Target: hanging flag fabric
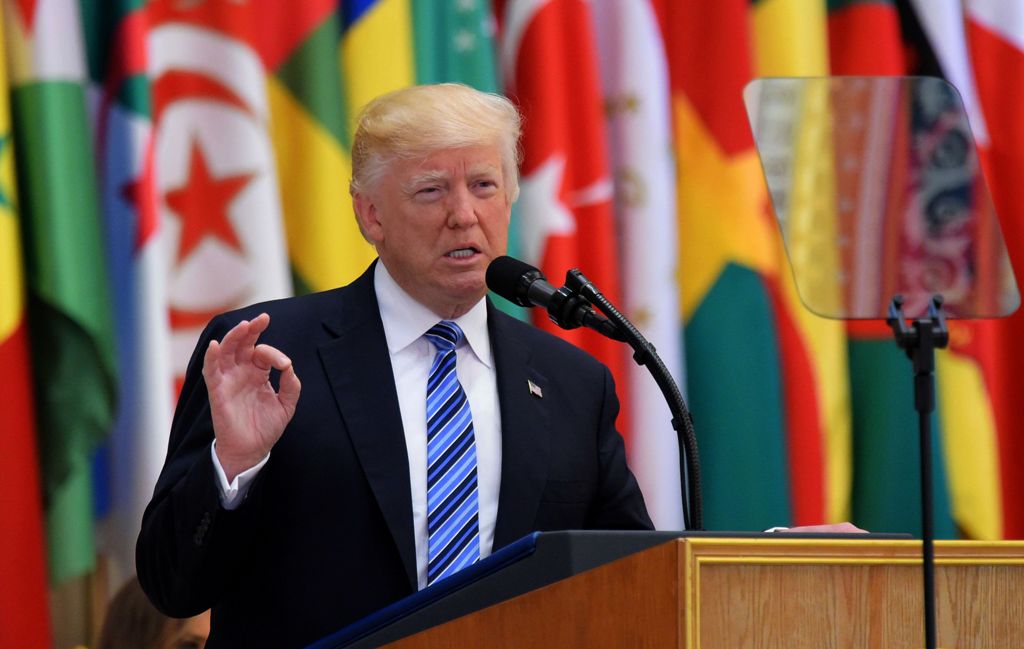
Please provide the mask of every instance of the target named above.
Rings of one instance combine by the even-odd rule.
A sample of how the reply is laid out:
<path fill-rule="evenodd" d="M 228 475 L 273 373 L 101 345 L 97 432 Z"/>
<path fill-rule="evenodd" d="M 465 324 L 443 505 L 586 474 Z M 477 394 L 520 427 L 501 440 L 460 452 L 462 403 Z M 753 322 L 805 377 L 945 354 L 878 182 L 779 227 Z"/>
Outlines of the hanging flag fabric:
<path fill-rule="evenodd" d="M 270 113 L 265 71 L 276 68 L 319 23 L 330 9 L 323 3 L 265 3 L 260 6 L 230 3 L 182 3 L 160 0 L 149 5 L 151 23 L 147 42 L 153 91 L 154 150 L 161 230 L 168 261 L 168 295 L 172 341 L 172 362 L 175 375 L 181 378 L 201 329 L 216 314 L 239 306 L 291 294 L 292 286 L 285 246 L 276 160 L 268 126 Z"/>
<path fill-rule="evenodd" d="M 850 411 L 846 357 L 846 338 L 843 323 L 826 320 L 812 313 L 801 301 L 780 238 L 775 236 L 778 262 L 769 282 L 779 329 L 784 387 L 791 498 L 794 523 L 809 524 L 848 519 L 850 511 Z M 825 8 L 818 0 L 759 0 L 752 7 L 757 76 L 825 76 L 828 72 Z M 815 214 L 817 193 L 827 188 L 817 187 L 804 195 L 796 190 L 792 195 L 791 215 L 801 210 L 812 223 L 821 224 L 827 215 Z M 829 155 L 829 150 L 819 150 L 820 156 Z"/>
<path fill-rule="evenodd" d="M 1024 167 L 1024 131 L 1019 116 L 1019 102 L 1024 84 L 1024 7 L 1020 3 L 989 0 L 969 0 L 965 3 L 967 42 L 980 105 L 975 112 L 982 116 L 985 130 L 979 135 L 974 114 L 970 123 L 983 147 L 983 164 L 1010 256 L 1014 262 L 1018 288 L 1024 285 L 1024 196 L 1019 179 L 1020 170 Z M 989 337 L 976 343 L 982 354 L 982 366 L 995 424 L 997 445 L 974 466 L 975 474 L 989 467 L 993 454 L 998 460 L 1001 494 L 1001 535 L 1006 538 L 1024 538 L 1024 480 L 1019 465 L 1024 453 L 1024 413 L 1018 405 L 1019 377 L 1024 368 L 1024 314 L 1020 310 L 1005 320 L 987 323 L 991 330 Z M 990 497 L 990 486 L 980 474 L 976 483 L 983 486 L 972 500 Z"/>
<path fill-rule="evenodd" d="M 899 15 L 893 0 L 832 0 L 828 5 L 828 52 L 831 74 L 884 75 L 902 75 L 905 69 L 904 54 L 901 40 Z"/>
<path fill-rule="evenodd" d="M 883 321 L 848 323 L 853 436 L 852 518 L 860 525 L 871 530 L 921 533 L 918 438 L 918 420 L 912 406 L 912 369 L 905 355 L 896 345 L 890 328 Z M 831 73 L 837 75 L 903 75 L 906 71 L 897 10 L 890 1 L 840 2 L 830 4 L 829 23 Z M 933 425 L 933 453 L 936 534 L 947 538 L 954 533 L 946 493 L 945 467 L 943 447 Z M 888 178 L 874 177 L 873 183 L 886 183 Z M 940 381 L 947 372 L 939 371 L 936 377 Z"/>
<path fill-rule="evenodd" d="M 99 549 L 109 560 L 107 564 L 110 585 L 120 585 L 134 573 L 134 546 L 145 507 L 151 495 L 166 453 L 174 394 L 174 377 L 171 371 L 167 292 L 167 260 L 161 238 L 160 216 L 157 205 L 146 44 L 148 21 L 143 0 L 124 0 L 114 3 L 81 5 L 89 73 L 98 181 L 105 227 L 115 320 L 114 325 L 121 398 L 113 431 L 95 466 Z"/>
<path fill-rule="evenodd" d="M 732 0 L 711 3 L 689 0 L 662 3 L 672 91 L 672 111 L 677 161 L 678 239 L 680 303 L 684 320 L 689 404 L 694 414 L 702 465 L 705 526 L 709 529 L 762 529 L 791 520 L 787 459 L 777 326 L 765 279 L 777 266 L 776 227 L 766 207 L 767 195 L 742 102 L 742 88 L 752 75 L 748 1 Z"/>
<path fill-rule="evenodd" d="M 92 451 L 110 432 L 114 416 L 116 379 L 105 247 L 99 212 L 83 85 L 86 76 L 78 4 L 70 0 L 55 0 L 44 4 L 9 2 L 5 4 L 15 141 L 19 142 L 17 159 L 20 205 L 23 216 L 29 317 L 51 580 L 54 585 L 87 573 L 95 563 L 93 531 Z"/>
<path fill-rule="evenodd" d="M 374 257 L 372 249 L 359 233 L 347 189 L 350 176 L 350 122 L 356 108 L 348 99 L 353 90 L 347 88 L 340 56 L 342 23 L 335 3 L 317 2 L 311 28 L 284 58 L 268 69 L 267 90 L 270 104 L 271 132 L 276 160 L 289 255 L 297 293 L 324 290 L 347 283 L 359 275 Z"/>
<path fill-rule="evenodd" d="M 609 168 L 590 6 L 580 0 L 551 0 L 544 2 L 510 0 L 505 4 L 500 62 L 507 93 L 524 113 L 523 156 L 519 209 L 522 259 L 540 268 L 554 285 L 562 284 L 567 270 L 578 267 L 613 303 L 620 304 L 618 252 L 615 239 L 612 204 L 613 187 Z M 541 310 L 534 310 L 534 323 L 586 349 L 613 371 L 622 408 L 617 424 L 629 441 L 629 383 L 626 371 L 627 347 L 586 330 L 559 330 Z"/>
<path fill-rule="evenodd" d="M 411 16 L 409 0 L 340 0 L 342 36 L 340 53 L 348 112 L 353 118 L 361 107 L 377 96 L 413 83 L 415 76 Z"/>
<path fill-rule="evenodd" d="M 423 84 L 450 82 L 463 83 L 486 92 L 495 92 L 498 88 L 495 50 L 493 37 L 495 26 L 489 3 L 484 0 L 442 0 L 434 3 L 412 2 L 413 37 L 415 56 L 416 82 Z"/>
<path fill-rule="evenodd" d="M 664 41 L 652 6 L 647 1 L 624 3 L 613 0 L 599 0 L 592 5 L 615 190 L 616 234 L 620 249 L 624 312 L 655 347 L 678 384 L 683 386 L 681 328 L 676 280 L 676 209 L 669 104 L 668 72 Z M 629 461 L 643 492 L 648 510 L 657 529 L 682 529 L 679 447 L 669 408 L 646 368 L 630 363 L 628 370 L 632 409 Z"/>
<path fill-rule="evenodd" d="M 17 190 L 14 171 L 14 148 L 8 99 L 7 62 L 3 43 L 0 43 L 0 365 L 3 369 L 0 421 L 4 422 L 4 430 L 0 437 L 0 520 L 4 521 L 4 532 L 0 537 L 0 573 L 4 576 L 0 589 L 0 647 L 48 647 L 52 645 L 47 597 L 45 549 L 32 391 L 25 297 L 25 281 L 22 262 Z M 0 12 L 0 40 L 3 40 L 5 16 Z"/>

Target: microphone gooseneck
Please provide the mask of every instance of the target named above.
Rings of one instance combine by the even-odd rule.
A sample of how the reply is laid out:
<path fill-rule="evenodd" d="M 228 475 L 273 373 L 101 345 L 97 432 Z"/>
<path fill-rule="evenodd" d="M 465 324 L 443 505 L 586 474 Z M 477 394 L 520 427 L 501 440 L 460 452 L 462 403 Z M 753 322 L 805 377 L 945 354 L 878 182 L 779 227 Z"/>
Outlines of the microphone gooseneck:
<path fill-rule="evenodd" d="M 654 348 L 621 312 L 614 307 L 580 271 L 574 269 L 567 272 L 566 285 L 557 289 L 550 284 L 539 269 L 512 257 L 502 256 L 493 260 L 487 268 L 486 277 L 487 286 L 498 295 L 520 306 L 535 306 L 547 309 L 550 319 L 558 326 L 567 329 L 586 326 L 610 338 L 627 343 L 634 351 L 633 360 L 649 370 L 667 401 L 673 416 L 672 425 L 676 432 L 680 450 L 680 474 L 684 520 L 686 529 L 703 530 L 702 496 L 698 448 L 691 415 L 674 380 Z M 596 312 L 594 306 L 605 315 Z"/>

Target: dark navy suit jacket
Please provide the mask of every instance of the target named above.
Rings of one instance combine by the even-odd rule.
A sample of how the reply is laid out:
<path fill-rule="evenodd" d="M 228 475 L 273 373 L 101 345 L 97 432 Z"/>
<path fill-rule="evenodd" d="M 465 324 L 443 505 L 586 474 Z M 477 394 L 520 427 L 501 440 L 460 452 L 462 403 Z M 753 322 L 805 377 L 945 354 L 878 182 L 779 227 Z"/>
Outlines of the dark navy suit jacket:
<path fill-rule="evenodd" d="M 417 587 L 408 460 L 395 384 L 374 289 L 372 267 L 351 285 L 326 292 L 256 305 L 216 317 L 203 333 L 191 360 L 172 426 L 167 459 L 147 509 L 137 547 L 137 570 L 143 587 L 156 606 L 171 616 L 185 617 L 213 608 L 211 647 L 300 647 L 414 591 Z M 534 530 L 577 529 L 648 529 L 652 526 L 636 481 L 626 465 L 623 443 L 613 424 L 619 407 L 608 369 L 580 349 L 507 316 L 488 304 L 489 331 L 495 360 L 502 430 L 502 467 L 494 550 Z M 238 510 L 221 509 L 209 447 L 214 438 L 207 394 L 200 368 L 208 341 L 221 338 L 236 323 L 265 311 L 271 315 L 271 324 L 260 340 L 290 355 L 303 386 L 296 413 Z M 528 380 L 542 388 L 542 399 L 530 393 Z"/>

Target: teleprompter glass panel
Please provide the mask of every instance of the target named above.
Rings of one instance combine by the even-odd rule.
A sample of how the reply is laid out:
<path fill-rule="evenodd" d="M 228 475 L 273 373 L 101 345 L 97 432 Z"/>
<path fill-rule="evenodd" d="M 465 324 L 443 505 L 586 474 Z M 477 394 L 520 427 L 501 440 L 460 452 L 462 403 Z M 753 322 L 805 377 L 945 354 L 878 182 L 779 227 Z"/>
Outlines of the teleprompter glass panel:
<path fill-rule="evenodd" d="M 750 82 L 743 95 L 776 217 L 780 226 L 801 299 L 811 311 L 829 318 L 885 318 L 893 295 L 903 295 L 906 318 L 924 317 L 933 294 L 941 294 L 948 317 L 999 317 L 1013 312 L 1020 303 L 1020 296 L 959 92 L 944 80 L 926 77 L 828 77 L 820 78 L 764 78 Z"/>

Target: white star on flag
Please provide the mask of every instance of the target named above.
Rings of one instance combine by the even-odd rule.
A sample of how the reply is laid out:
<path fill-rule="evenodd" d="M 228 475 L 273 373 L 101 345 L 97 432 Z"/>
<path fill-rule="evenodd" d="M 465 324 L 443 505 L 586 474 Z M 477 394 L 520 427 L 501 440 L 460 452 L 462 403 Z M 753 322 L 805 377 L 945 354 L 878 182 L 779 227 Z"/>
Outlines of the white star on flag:
<path fill-rule="evenodd" d="M 541 263 L 544 246 L 549 236 L 558 235 L 570 235 L 576 232 L 576 223 L 573 215 L 559 199 L 558 194 L 562 185 L 565 166 L 565 157 L 563 153 L 558 153 L 550 157 L 531 174 L 521 180 L 520 208 L 519 213 L 522 220 L 520 226 L 523 253 L 527 261 L 537 265 Z"/>
<path fill-rule="evenodd" d="M 456 51 L 463 53 L 475 49 L 476 45 L 476 36 L 470 31 L 464 29 L 458 31 L 453 37 L 453 45 Z"/>

